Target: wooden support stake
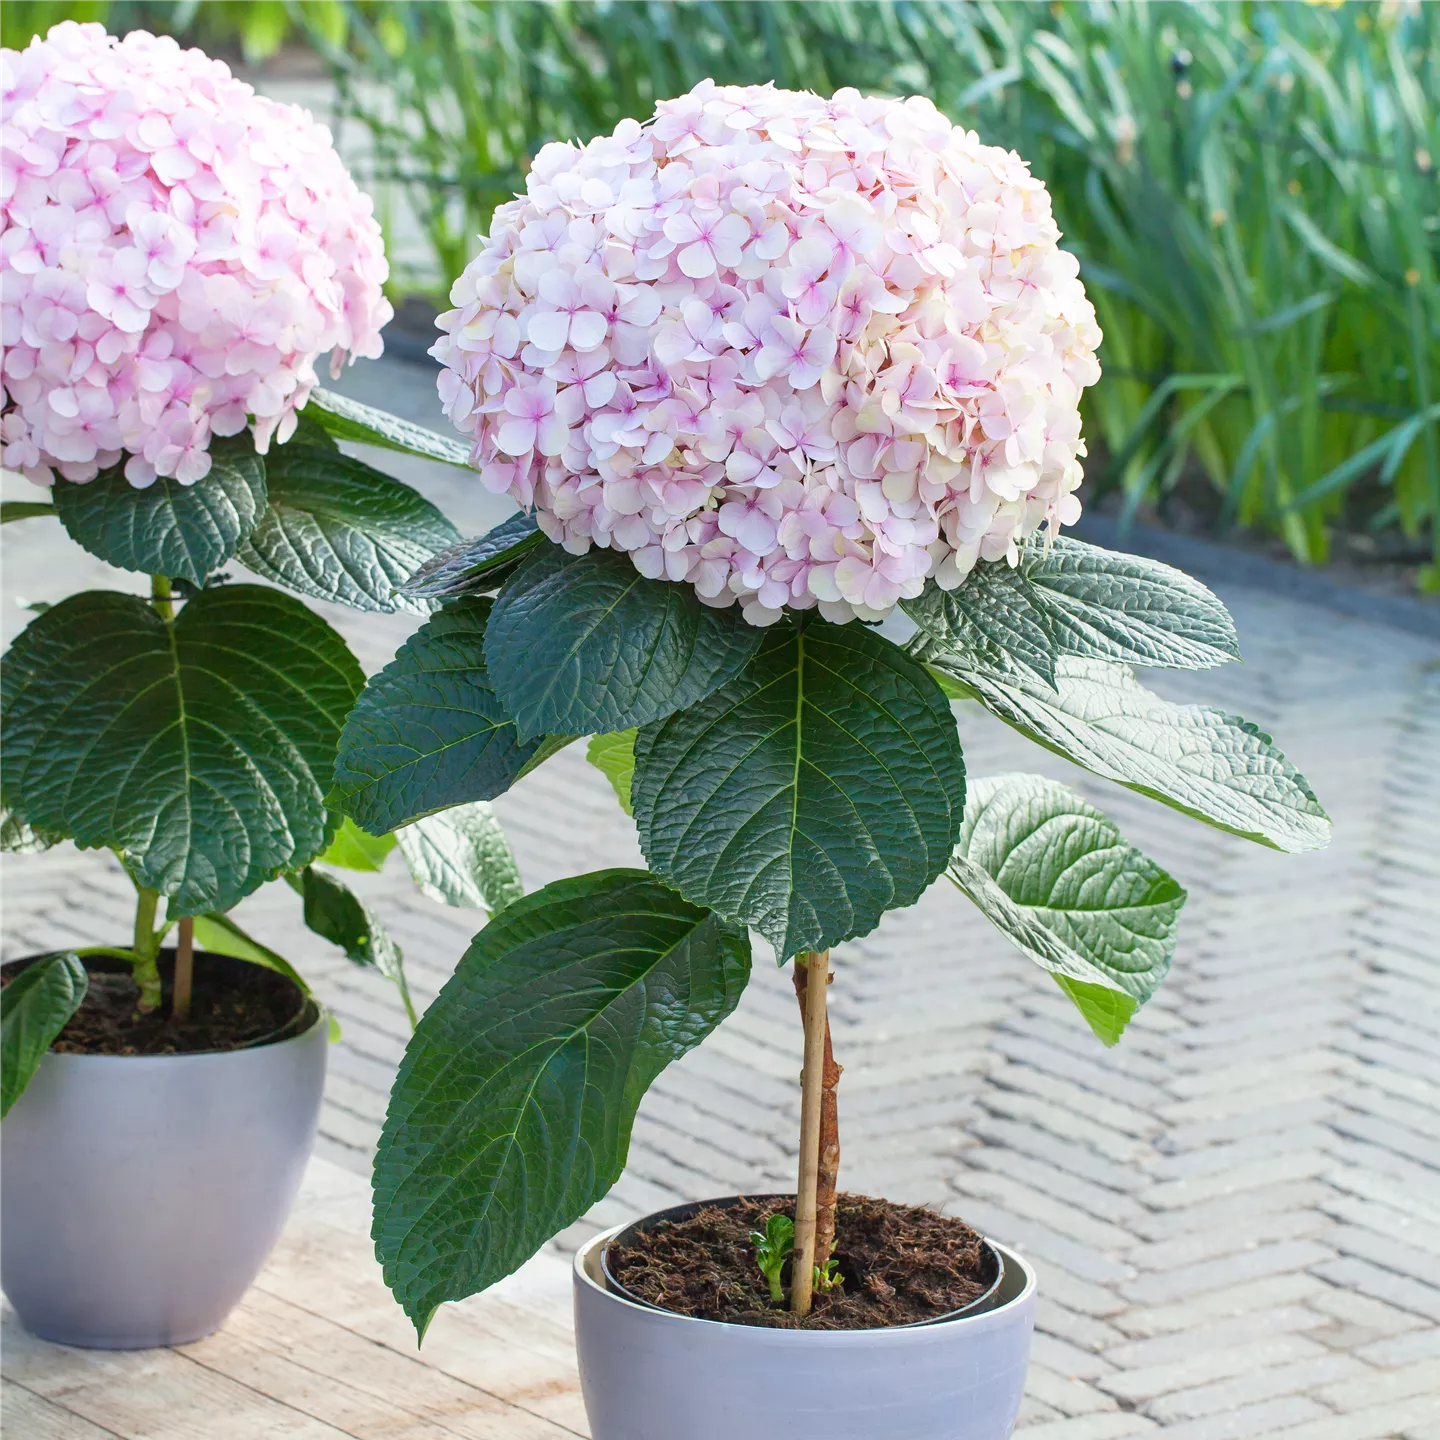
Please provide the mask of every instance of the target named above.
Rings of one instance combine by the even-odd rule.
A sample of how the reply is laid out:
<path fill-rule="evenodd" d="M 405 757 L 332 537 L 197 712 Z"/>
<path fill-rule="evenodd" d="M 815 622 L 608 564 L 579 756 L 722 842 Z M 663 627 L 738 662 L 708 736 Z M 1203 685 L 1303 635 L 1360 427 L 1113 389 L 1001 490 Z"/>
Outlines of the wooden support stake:
<path fill-rule="evenodd" d="M 818 1183 L 827 1013 L 829 950 L 798 956 L 795 963 L 804 963 L 807 969 L 802 1086 L 800 1147 L 791 1287 L 791 1314 L 803 1317 L 810 1313 L 813 1290 L 813 1269 L 815 1261 Z"/>
<path fill-rule="evenodd" d="M 823 1274 L 834 1250 L 840 1154 L 837 1089 L 844 1068 L 835 1062 L 827 1007 L 825 1030 L 817 1192 L 815 1267 Z M 803 1025 L 809 973 L 805 966 L 795 965 L 791 969 Z M 833 984 L 834 972 L 832 968 L 826 977 Z"/>
<path fill-rule="evenodd" d="M 191 1005 L 193 982 L 193 917 L 182 917 L 179 922 L 172 995 L 172 1019 L 177 1023 L 183 1023 L 188 1017 Z"/>

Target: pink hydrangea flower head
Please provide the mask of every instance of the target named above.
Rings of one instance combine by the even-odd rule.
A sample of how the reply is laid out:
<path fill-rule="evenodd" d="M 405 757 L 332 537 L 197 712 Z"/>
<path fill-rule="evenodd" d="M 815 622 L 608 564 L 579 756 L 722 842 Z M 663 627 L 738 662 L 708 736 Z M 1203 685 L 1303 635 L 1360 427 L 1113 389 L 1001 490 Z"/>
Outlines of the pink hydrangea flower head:
<path fill-rule="evenodd" d="M 346 356 L 378 356 L 381 328 L 393 313 L 381 290 L 389 271 L 370 199 L 358 190 L 335 151 L 328 131 L 303 110 L 260 97 L 218 61 L 140 31 L 117 41 L 99 25 L 64 22 L 22 52 L 0 51 L 3 97 L 0 103 L 0 330 L 5 348 L 0 458 L 38 483 L 89 480 L 127 454 L 126 475 L 138 487 L 168 476 L 190 484 L 209 473 L 209 440 L 252 428 L 258 450 L 288 437 L 316 381 L 315 360 L 328 353 L 334 375 Z"/>
<path fill-rule="evenodd" d="M 498 208 L 482 251 L 455 283 L 436 347 L 442 398 L 487 485 L 533 507 L 546 534 L 577 554 L 596 544 L 629 552 L 642 574 L 691 583 L 706 604 L 740 604 L 752 623 L 771 624 L 786 610 L 817 607 L 831 620 L 879 619 L 927 582 L 956 587 L 980 559 L 1016 561 L 1021 541 L 1079 518 L 1080 393 L 1097 380 L 1099 332 L 1073 257 L 1061 249 L 1047 192 L 1015 154 L 982 143 L 923 99 L 880 100 L 845 89 L 828 99 L 766 87 L 721 87 L 709 81 L 661 105 L 645 127 L 632 120 L 586 145 L 548 144 L 535 159 L 525 195 Z"/>

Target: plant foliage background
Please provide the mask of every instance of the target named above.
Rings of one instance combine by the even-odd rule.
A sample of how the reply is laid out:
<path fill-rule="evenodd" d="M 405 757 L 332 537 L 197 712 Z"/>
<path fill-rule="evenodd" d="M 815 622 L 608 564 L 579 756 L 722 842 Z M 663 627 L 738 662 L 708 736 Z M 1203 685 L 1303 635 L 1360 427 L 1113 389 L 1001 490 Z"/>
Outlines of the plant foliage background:
<path fill-rule="evenodd" d="M 1334 535 L 1358 530 L 1409 538 L 1396 552 L 1430 560 L 1421 584 L 1440 588 L 1440 286 L 1436 282 L 1440 229 L 1440 10 L 1430 4 L 991 4 L 944 0 L 591 1 L 587 3 L 469 0 L 267 0 L 40 4 L 11 0 L 4 12 L 4 44 L 17 45 L 64 14 L 177 33 L 256 62 L 299 40 L 320 52 L 337 80 L 337 117 L 370 143 L 345 159 L 392 210 L 402 200 L 423 228 L 429 260 L 396 276 L 398 288 L 440 295 L 471 254 L 495 204 L 521 187 L 530 155 L 550 138 L 587 139 L 703 78 L 830 91 L 845 84 L 884 93 L 925 92 L 953 117 L 1025 155 L 1046 183 L 1105 330 L 1105 378 L 1088 399 L 1087 432 L 1098 443 L 1087 488 L 1118 490 L 1126 515 L 1143 502 L 1178 493 L 1208 521 L 1271 530 L 1303 561 L 1328 559 Z"/>

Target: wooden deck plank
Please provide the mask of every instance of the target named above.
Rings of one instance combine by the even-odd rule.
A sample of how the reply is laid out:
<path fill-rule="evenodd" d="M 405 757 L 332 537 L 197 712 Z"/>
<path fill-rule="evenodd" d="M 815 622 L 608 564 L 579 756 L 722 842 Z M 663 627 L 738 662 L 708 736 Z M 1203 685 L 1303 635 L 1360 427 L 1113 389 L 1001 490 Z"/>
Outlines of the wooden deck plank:
<path fill-rule="evenodd" d="M 253 1291 L 224 1330 L 184 1348 L 186 1356 L 342 1428 L 362 1440 L 573 1440 L 573 1434 L 411 1357 L 357 1335 L 343 1325 L 301 1309 L 263 1291 Z"/>
<path fill-rule="evenodd" d="M 588 1434 L 575 1363 L 568 1263 L 553 1255 L 539 1255 L 521 1271 L 482 1295 L 442 1307 L 428 1329 L 423 1350 L 417 1349 L 414 1329 L 385 1286 L 368 1237 L 369 1197 L 363 1182 L 327 1162 L 314 1161 L 297 1213 L 256 1287 L 264 1293 L 339 1324 L 368 1341 L 378 1344 L 583 1436 Z"/>
<path fill-rule="evenodd" d="M 48 1344 L 27 1334 L 7 1305 L 3 1320 L 6 1429 L 24 1440 L 237 1440 L 568 1440 L 588 1436 L 574 1360 L 568 1265 L 556 1255 L 543 1255 L 484 1295 L 441 1308 L 420 1351 L 412 1327 L 385 1287 L 369 1238 L 368 1188 L 361 1179 L 318 1157 L 312 1161 L 291 1222 L 255 1287 L 218 1334 L 172 1349 L 125 1352 L 75 1349 Z"/>
<path fill-rule="evenodd" d="M 0 1380 L 0 1425 L 16 1440 L 115 1440 L 116 1432 L 102 1428 L 32 1392 L 15 1383 Z"/>
<path fill-rule="evenodd" d="M 203 1367 L 172 1349 L 121 1351 L 77 1349 L 49 1344 L 28 1335 L 7 1306 L 0 1335 L 5 1370 L 17 1384 L 128 1440 L 196 1440 L 197 1419 L 212 1429 L 218 1440 L 344 1440 L 346 1432 Z"/>

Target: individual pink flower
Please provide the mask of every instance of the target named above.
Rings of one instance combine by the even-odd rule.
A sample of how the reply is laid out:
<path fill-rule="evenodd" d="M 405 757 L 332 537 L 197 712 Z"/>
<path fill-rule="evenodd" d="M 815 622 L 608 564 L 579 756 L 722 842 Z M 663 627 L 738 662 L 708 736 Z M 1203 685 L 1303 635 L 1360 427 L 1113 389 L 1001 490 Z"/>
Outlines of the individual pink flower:
<path fill-rule="evenodd" d="M 512 389 L 505 397 L 504 408 L 508 417 L 500 428 L 497 440 L 498 447 L 506 456 L 521 457 L 537 450 L 545 456 L 560 455 L 569 441 L 569 428 L 556 412 L 557 387 L 554 381 L 541 379 L 525 387 Z"/>
<path fill-rule="evenodd" d="M 289 436 L 316 380 L 315 361 L 329 354 L 333 375 L 346 356 L 380 354 L 379 331 L 392 314 L 381 288 L 388 274 L 379 227 L 321 127 L 304 111 L 259 97 L 221 63 L 140 31 L 117 41 L 98 26 L 65 22 L 21 52 L 2 51 L 4 159 L 0 190 L 0 324 L 6 347 L 2 417 L 6 459 L 38 483 L 88 480 L 125 457 L 125 475 L 138 487 L 167 476 L 189 485 L 209 474 L 209 439 L 252 427 L 257 449 Z"/>
<path fill-rule="evenodd" d="M 629 121 L 588 145 L 547 145 L 535 159 L 525 196 L 497 209 L 486 244 L 452 289 L 454 309 L 439 318 L 440 395 L 486 485 L 534 509 L 544 534 L 577 554 L 596 544 L 629 552 L 640 574 L 690 584 L 707 605 L 739 604 L 750 623 L 769 625 L 789 609 L 817 608 L 830 620 L 878 619 L 930 580 L 953 589 L 980 560 L 1014 562 L 1030 537 L 1073 523 L 1079 513 L 1081 392 L 1098 377 L 1098 331 L 1073 258 L 1060 249 L 1047 193 L 1017 157 L 952 124 L 928 100 L 881 101 L 844 89 L 829 99 L 759 87 L 719 87 L 708 81 L 660 106 L 648 126 Z M 17 263 L 43 265 L 17 242 Z"/>

